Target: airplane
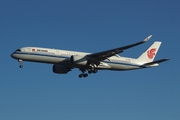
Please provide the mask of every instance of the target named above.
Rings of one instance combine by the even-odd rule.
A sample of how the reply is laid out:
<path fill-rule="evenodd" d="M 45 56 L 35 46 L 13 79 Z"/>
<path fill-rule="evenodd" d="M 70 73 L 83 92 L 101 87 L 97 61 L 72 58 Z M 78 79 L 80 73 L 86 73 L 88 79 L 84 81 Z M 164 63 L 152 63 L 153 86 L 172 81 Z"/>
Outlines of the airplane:
<path fill-rule="evenodd" d="M 109 70 L 120 71 L 131 70 L 154 67 L 159 65 L 159 63 L 169 60 L 170 59 L 166 58 L 154 61 L 154 59 L 157 54 L 159 48 L 162 42 L 156 41 L 144 52 L 137 58 L 133 58 L 123 57 L 118 54 L 122 53 L 125 50 L 139 45 L 144 43 L 148 41 L 152 36 L 153 35 L 150 35 L 142 41 L 136 43 L 121 47 L 100 52 L 94 53 L 81 52 L 65 50 L 36 47 L 23 47 L 18 49 L 14 52 L 11 55 L 11 57 L 17 60 L 20 64 L 19 68 L 23 68 L 22 62 L 24 61 L 35 62 L 53 64 L 52 69 L 53 72 L 59 74 L 66 74 L 74 68 L 77 68 L 83 73 L 79 74 L 79 78 L 86 77 L 90 74 L 93 73 L 97 73 L 99 69 L 100 70 Z"/>

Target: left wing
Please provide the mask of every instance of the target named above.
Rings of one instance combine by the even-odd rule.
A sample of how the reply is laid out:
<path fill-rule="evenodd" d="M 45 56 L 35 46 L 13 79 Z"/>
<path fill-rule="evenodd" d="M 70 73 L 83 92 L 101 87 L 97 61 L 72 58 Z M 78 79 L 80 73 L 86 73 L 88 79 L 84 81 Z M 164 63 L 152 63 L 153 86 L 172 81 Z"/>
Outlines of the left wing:
<path fill-rule="evenodd" d="M 148 41 L 152 36 L 151 34 L 150 36 L 149 36 L 142 41 L 129 45 L 121 47 L 120 47 L 113 49 L 105 51 L 100 52 L 87 55 L 88 59 L 98 61 L 102 61 L 117 54 L 121 53 L 125 50 L 133 47 L 144 43 Z"/>

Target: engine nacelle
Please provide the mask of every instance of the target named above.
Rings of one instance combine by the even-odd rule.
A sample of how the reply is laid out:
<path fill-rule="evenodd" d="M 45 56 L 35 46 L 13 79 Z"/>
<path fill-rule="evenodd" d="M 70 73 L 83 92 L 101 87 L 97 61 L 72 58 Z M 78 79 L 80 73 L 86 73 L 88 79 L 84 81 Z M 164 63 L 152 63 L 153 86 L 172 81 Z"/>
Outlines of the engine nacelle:
<path fill-rule="evenodd" d="M 76 65 L 83 66 L 87 65 L 88 60 L 87 60 L 86 56 L 82 56 L 72 55 L 71 58 L 71 63 Z"/>
<path fill-rule="evenodd" d="M 65 74 L 69 72 L 70 70 L 70 68 L 69 67 L 57 64 L 54 64 L 53 67 L 53 72 L 59 74 Z"/>

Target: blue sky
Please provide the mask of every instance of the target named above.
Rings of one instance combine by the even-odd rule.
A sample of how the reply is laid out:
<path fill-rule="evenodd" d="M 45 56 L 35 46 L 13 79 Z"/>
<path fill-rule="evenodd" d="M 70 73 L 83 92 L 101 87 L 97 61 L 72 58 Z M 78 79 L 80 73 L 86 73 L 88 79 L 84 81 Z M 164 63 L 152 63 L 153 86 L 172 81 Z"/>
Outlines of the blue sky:
<path fill-rule="evenodd" d="M 1 39 L 0 49 L 2 54 L 1 58 L 0 95 L 0 119 L 3 120 L 62 120 L 118 120 L 120 119 L 125 120 L 180 120 L 180 71 L 179 61 L 180 19 L 179 13 L 180 0 L 169 1 L 165 0 L 140 0 L 136 1 L 130 0 L 93 0 L 89 1 L 81 0 L 53 0 L 49 1 L 45 0 L 33 0 L 29 1 L 19 0 L 0 0 L 0 41 Z M 77 75 L 81 72 L 75 69 L 66 75 L 57 75 L 52 72 L 52 65 L 26 62 L 23 63 L 24 67 L 20 70 L 18 62 L 10 57 L 10 54 L 18 48 L 25 46 L 36 46 L 63 49 L 90 52 L 97 52 L 133 43 L 142 40 L 150 34 L 154 35 L 150 41 L 145 44 L 136 47 L 123 52 L 121 56 L 133 57 L 136 58 L 151 44 L 157 40 L 162 41 L 162 45 L 156 59 L 167 58 L 171 58 L 171 60 L 162 64 L 157 68 L 139 70 L 122 72 L 112 71 L 99 71 L 98 74 L 94 74 L 85 79 L 79 79 Z"/>

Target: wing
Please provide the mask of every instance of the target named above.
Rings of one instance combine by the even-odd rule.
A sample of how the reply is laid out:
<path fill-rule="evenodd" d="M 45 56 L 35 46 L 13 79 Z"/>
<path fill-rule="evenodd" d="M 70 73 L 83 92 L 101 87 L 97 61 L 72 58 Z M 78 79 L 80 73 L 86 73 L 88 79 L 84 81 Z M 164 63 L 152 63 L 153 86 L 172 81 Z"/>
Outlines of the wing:
<path fill-rule="evenodd" d="M 120 47 L 113 49 L 105 51 L 100 52 L 87 55 L 88 59 L 98 61 L 102 61 L 106 59 L 122 52 L 125 50 L 133 47 L 144 43 L 148 41 L 152 36 L 151 34 L 150 36 L 149 36 L 142 41 L 129 45 L 121 47 Z"/>

